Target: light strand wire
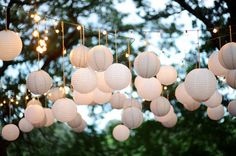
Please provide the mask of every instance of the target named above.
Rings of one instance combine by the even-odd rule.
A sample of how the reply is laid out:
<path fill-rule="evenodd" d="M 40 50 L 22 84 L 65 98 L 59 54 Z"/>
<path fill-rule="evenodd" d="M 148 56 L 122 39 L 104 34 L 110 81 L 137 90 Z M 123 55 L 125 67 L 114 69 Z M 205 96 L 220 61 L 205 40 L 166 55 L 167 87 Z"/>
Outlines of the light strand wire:
<path fill-rule="evenodd" d="M 62 71 L 63 83 L 63 87 L 65 87 L 66 83 L 65 74 L 64 70 L 65 66 L 64 61 L 65 50 L 64 39 L 64 23 L 65 22 L 61 21 L 61 26 L 62 40 Z"/>

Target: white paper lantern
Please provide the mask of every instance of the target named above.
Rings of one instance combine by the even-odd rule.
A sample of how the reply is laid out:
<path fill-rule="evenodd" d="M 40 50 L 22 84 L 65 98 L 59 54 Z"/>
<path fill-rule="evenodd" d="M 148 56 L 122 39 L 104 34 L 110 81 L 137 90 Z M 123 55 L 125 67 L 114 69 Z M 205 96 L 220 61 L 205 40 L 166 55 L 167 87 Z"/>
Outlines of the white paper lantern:
<path fill-rule="evenodd" d="M 32 99 L 27 103 L 27 107 L 31 105 L 37 105 L 42 106 L 41 102 L 38 100 L 34 98 Z"/>
<path fill-rule="evenodd" d="M 213 52 L 209 58 L 208 62 L 208 66 L 209 70 L 213 72 L 216 76 L 224 76 L 227 72 L 228 70 L 221 65 L 218 59 L 218 52 L 214 52 L 214 54 Z"/>
<path fill-rule="evenodd" d="M 136 88 L 140 88 L 140 84 L 142 83 L 142 80 L 145 79 L 139 76 L 138 75 L 135 79 L 134 84 Z"/>
<path fill-rule="evenodd" d="M 24 118 L 23 118 L 19 121 L 18 125 L 19 129 L 23 132 L 27 133 L 33 130 L 34 127 L 33 126 L 29 121 Z"/>
<path fill-rule="evenodd" d="M 211 107 L 211 108 L 221 105 L 222 100 L 222 96 L 218 91 L 217 89 L 214 94 L 206 101 L 204 103 L 207 107 Z"/>
<path fill-rule="evenodd" d="M 105 46 L 101 45 L 97 45 L 99 46 L 96 46 L 89 50 L 88 57 L 88 65 L 94 70 L 100 72 L 104 71 L 111 65 L 113 61 L 113 57 L 111 52 L 110 49 Z"/>
<path fill-rule="evenodd" d="M 236 70 L 229 70 L 226 75 L 226 83 L 231 87 L 235 89 L 236 89 Z"/>
<path fill-rule="evenodd" d="M 171 106 L 170 102 L 169 101 L 169 100 L 164 97 L 160 96 L 162 97 L 159 97 L 153 100 L 152 101 L 150 104 L 150 108 L 153 114 L 157 116 L 163 116 L 167 115 L 170 110 Z"/>
<path fill-rule="evenodd" d="M 71 53 L 70 54 L 70 61 L 73 66 L 77 67 L 84 68 L 88 66 L 87 59 L 88 61 L 88 56 L 89 48 L 87 48 L 87 47 L 83 45 L 80 45 L 72 49 Z"/>
<path fill-rule="evenodd" d="M 231 101 L 228 105 L 228 109 L 229 113 L 233 116 L 236 116 L 236 100 Z"/>
<path fill-rule="evenodd" d="M 183 104 L 184 108 L 188 110 L 189 111 L 194 111 L 198 109 L 201 105 L 201 103 L 190 103 L 188 104 Z"/>
<path fill-rule="evenodd" d="M 97 87 L 93 92 L 93 99 L 95 103 L 102 104 L 109 102 L 111 98 L 112 94 L 113 93 L 108 93 L 100 91 Z"/>
<path fill-rule="evenodd" d="M 87 124 L 83 119 L 82 122 L 78 127 L 74 128 L 72 128 L 72 130 L 78 133 L 83 132 L 87 126 Z"/>
<path fill-rule="evenodd" d="M 66 123 L 72 128 L 75 128 L 80 126 L 81 125 L 83 120 L 80 114 L 78 112 L 76 116 L 76 117 L 70 121 Z"/>
<path fill-rule="evenodd" d="M 158 80 L 159 80 L 161 84 L 166 85 L 170 85 L 174 83 L 176 81 L 177 77 L 177 72 L 175 68 L 171 66 L 165 65 L 167 66 L 162 66 L 156 76 Z"/>
<path fill-rule="evenodd" d="M 112 133 L 114 138 L 118 141 L 122 141 L 120 142 L 124 141 L 128 139 L 130 134 L 130 130 L 124 125 L 119 125 L 115 126 Z"/>
<path fill-rule="evenodd" d="M 114 90 L 120 90 L 125 88 L 130 84 L 132 76 L 130 70 L 125 65 L 117 63 L 114 63 L 104 72 L 105 80 L 110 88 Z"/>
<path fill-rule="evenodd" d="M 52 84 L 52 80 L 48 73 L 42 70 L 38 70 L 40 71 L 35 71 L 29 74 L 29 75 L 26 81 L 26 85 L 27 87 L 32 93 L 37 94 L 43 94 L 45 93 L 51 88 Z"/>
<path fill-rule="evenodd" d="M 236 69 L 236 44 L 235 42 L 231 42 L 226 44 L 220 49 L 218 56 L 219 61 L 222 66 L 227 69 L 231 70 Z"/>
<path fill-rule="evenodd" d="M 171 116 L 171 117 L 168 121 L 160 123 L 165 127 L 168 128 L 171 128 L 175 126 L 177 122 L 177 117 L 175 113 L 174 112 Z"/>
<path fill-rule="evenodd" d="M 105 80 L 104 76 L 104 72 L 98 72 L 96 73 L 97 77 L 97 88 L 103 92 L 112 92 L 112 89 L 108 86 L 106 81 Z"/>
<path fill-rule="evenodd" d="M 54 118 L 55 120 L 52 110 L 49 108 L 44 108 L 45 115 L 46 121 L 46 122 L 44 126 L 47 127 L 51 126 L 54 122 Z"/>
<path fill-rule="evenodd" d="M 200 102 L 206 101 L 207 100 L 212 96 L 215 91 L 217 86 L 217 82 L 215 77 L 213 73 L 207 69 L 206 68 L 203 68 L 199 69 L 195 69 L 193 70 L 186 76 L 184 84 L 185 84 L 185 88 L 188 94 L 194 99 Z"/>
<path fill-rule="evenodd" d="M 148 101 L 150 101 L 160 96 L 160 95 L 162 91 L 162 87 L 158 79 L 157 79 L 153 77 L 153 78 L 148 79 L 142 78 L 140 81 L 140 83 L 137 87 L 136 85 L 138 95 L 144 99 Z"/>
<path fill-rule="evenodd" d="M 141 111 L 139 111 L 141 110 L 135 107 L 127 107 L 129 108 L 125 108 L 122 113 L 122 121 L 124 125 L 131 129 L 137 128 L 142 124 L 143 120 L 143 115 Z"/>
<path fill-rule="evenodd" d="M 3 138 L 8 141 L 12 141 L 16 140 L 19 136 L 20 132 L 17 126 L 13 124 L 9 124 L 5 125 L 2 129 L 2 133 L 1 133 Z"/>
<path fill-rule="evenodd" d="M 118 93 L 114 93 L 111 97 L 111 98 L 110 102 L 113 109 L 122 109 L 125 101 L 127 99 L 125 95 L 121 93 L 117 92 Z"/>
<path fill-rule="evenodd" d="M 67 122 L 70 121 L 76 117 L 77 113 L 77 109 L 76 105 L 73 100 L 66 98 L 62 98 L 64 99 L 59 99 L 53 104 L 52 109 L 54 117 L 59 121 L 63 122 Z"/>
<path fill-rule="evenodd" d="M 162 116 L 154 116 L 155 120 L 159 122 L 165 122 L 169 121 L 172 117 L 172 113 L 173 115 L 175 113 L 172 104 L 170 110 L 166 115 Z"/>
<path fill-rule="evenodd" d="M 207 113 L 208 117 L 212 120 L 219 120 L 224 117 L 224 107 L 221 105 L 218 106 L 213 108 L 208 107 L 207 109 Z"/>
<path fill-rule="evenodd" d="M 21 39 L 18 34 L 12 31 L 8 30 L 2 30 L 4 31 L 0 31 L 0 60 L 7 61 L 13 60 L 21 53 L 22 47 L 22 43 Z"/>
<path fill-rule="evenodd" d="M 72 94 L 74 102 L 79 105 L 88 105 L 92 103 L 94 98 L 93 97 L 93 91 L 85 94 L 82 94 L 74 90 Z"/>
<path fill-rule="evenodd" d="M 59 99 L 62 98 L 66 97 L 65 96 L 65 91 L 64 87 L 54 87 L 56 88 L 51 88 L 48 92 L 47 97 L 50 101 L 54 102 Z"/>
<path fill-rule="evenodd" d="M 45 116 L 44 110 L 42 106 L 38 105 L 31 105 L 27 107 L 24 113 L 25 114 L 25 118 L 32 124 L 38 124 L 42 122 L 44 120 Z"/>
<path fill-rule="evenodd" d="M 142 110 L 142 106 L 136 99 L 130 98 L 132 99 L 126 99 L 123 104 L 123 108 L 126 109 L 128 107 L 135 107 L 141 110 Z"/>
<path fill-rule="evenodd" d="M 134 63 L 134 68 L 138 75 L 144 78 L 150 78 L 156 75 L 158 72 L 160 68 L 160 61 L 157 55 L 153 52 L 145 52 L 141 53 L 135 58 Z"/>
<path fill-rule="evenodd" d="M 87 93 L 88 93 L 94 90 L 95 89 L 97 84 L 96 79 L 96 73 L 92 70 L 88 68 L 79 68 L 81 69 L 77 69 L 73 74 L 71 80 L 71 84 L 76 91 L 84 94 Z"/>
<path fill-rule="evenodd" d="M 41 128 L 45 126 L 47 121 L 46 120 L 46 115 L 44 115 L 44 119 L 40 122 L 35 124 L 32 124 L 34 128 Z"/>

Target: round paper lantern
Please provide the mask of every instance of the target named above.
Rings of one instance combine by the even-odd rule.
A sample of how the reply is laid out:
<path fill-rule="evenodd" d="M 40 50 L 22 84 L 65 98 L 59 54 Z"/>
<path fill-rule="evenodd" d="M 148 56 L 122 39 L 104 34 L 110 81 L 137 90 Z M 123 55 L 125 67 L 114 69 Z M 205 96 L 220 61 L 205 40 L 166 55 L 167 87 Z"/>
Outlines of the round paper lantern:
<path fill-rule="evenodd" d="M 109 102 L 111 98 L 112 94 L 113 93 L 107 93 L 100 91 L 97 87 L 93 92 L 93 99 L 95 103 L 102 104 Z"/>
<path fill-rule="evenodd" d="M 19 129 L 23 132 L 27 133 L 33 130 L 34 127 L 33 126 L 29 121 L 24 118 L 23 118 L 19 121 L 18 125 Z"/>
<path fill-rule="evenodd" d="M 171 66 L 165 65 L 167 66 L 162 66 L 156 76 L 158 80 L 159 80 L 161 84 L 166 85 L 170 85 L 174 83 L 176 81 L 177 77 L 177 72 L 175 68 Z"/>
<path fill-rule="evenodd" d="M 104 72 L 98 72 L 96 73 L 97 77 L 97 88 L 103 92 L 112 92 L 112 89 L 108 86 L 106 81 L 105 80 L 104 76 Z"/>
<path fill-rule="evenodd" d="M 236 50 L 236 43 L 232 42 L 225 44 L 220 50 L 218 56 L 219 61 L 222 66 L 227 69 L 230 70 L 236 69 L 236 54 L 235 56 Z"/>
<path fill-rule="evenodd" d="M 82 122 L 78 127 L 74 128 L 72 128 L 72 130 L 78 133 L 83 132 L 87 126 L 87 124 L 83 119 Z"/>
<path fill-rule="evenodd" d="M 88 64 L 93 70 L 101 72 L 106 70 L 112 63 L 113 61 L 113 57 L 111 51 L 106 46 L 100 45 L 98 45 L 89 50 L 88 57 Z"/>
<path fill-rule="evenodd" d="M 67 122 L 72 120 L 76 117 L 77 113 L 77 109 L 76 105 L 73 100 L 66 98 L 62 98 L 64 99 L 59 99 L 53 104 L 52 109 L 53 114 L 55 118 L 59 121 L 63 122 Z"/>
<path fill-rule="evenodd" d="M 52 84 L 52 80 L 48 73 L 42 70 L 38 70 L 40 71 L 35 71 L 29 74 L 29 75 L 26 81 L 26 85 L 29 90 L 34 94 L 43 94 L 45 93 L 51 88 Z"/>
<path fill-rule="evenodd" d="M 185 88 L 187 92 L 191 97 L 197 101 L 202 102 L 207 100 L 212 96 L 215 91 L 217 86 L 217 82 L 215 77 L 213 73 L 207 69 L 205 68 L 194 69 L 186 76 L 184 84 L 185 84 Z"/>
<path fill-rule="evenodd" d="M 40 123 L 32 124 L 34 128 L 40 128 L 44 127 L 47 121 L 46 120 L 46 116 L 44 114 L 44 118 Z"/>
<path fill-rule="evenodd" d="M 116 125 L 118 126 L 114 126 L 116 127 L 114 128 L 112 133 L 114 138 L 118 141 L 122 141 L 120 142 L 127 140 L 128 139 L 130 134 L 130 130 L 124 125 Z"/>
<path fill-rule="evenodd" d="M 5 140 L 9 141 L 13 141 L 16 140 L 19 136 L 20 132 L 17 126 L 13 124 L 9 124 L 5 125 L 2 129 L 2 136 Z"/>
<path fill-rule="evenodd" d="M 94 90 L 95 89 L 97 84 L 96 79 L 96 73 L 92 70 L 88 68 L 79 68 L 81 69 L 77 69 L 76 72 L 73 73 L 71 80 L 71 84 L 76 91 L 84 94 L 87 93 L 88 93 Z"/>
<path fill-rule="evenodd" d="M 150 78 L 156 75 L 158 72 L 160 68 L 160 61 L 157 55 L 153 52 L 145 52 L 141 53 L 135 58 L 134 63 L 134 68 L 138 75 L 144 78 Z"/>
<path fill-rule="evenodd" d="M 140 83 L 137 87 L 137 92 L 139 96 L 148 101 L 150 101 L 160 96 L 160 95 L 162 91 L 162 87 L 158 79 L 157 79 L 153 77 L 153 78 L 148 79 L 142 78 Z"/>
<path fill-rule="evenodd" d="M 88 66 L 87 62 L 88 58 L 89 47 L 88 49 L 87 47 L 83 45 L 79 45 L 78 47 L 73 48 L 70 54 L 70 61 L 73 66 L 83 68 L 87 67 Z"/>
<path fill-rule="evenodd" d="M 126 99 L 127 99 L 125 95 L 117 92 L 118 93 L 114 93 L 111 97 L 111 98 L 110 102 L 113 109 L 122 109 L 123 107 L 123 105 Z"/>
<path fill-rule="evenodd" d="M 164 97 L 160 96 L 162 97 L 159 97 L 153 100 L 150 105 L 150 108 L 153 114 L 157 116 L 165 116 L 170 111 L 171 105 L 169 101 L 169 100 Z"/>
<path fill-rule="evenodd" d="M 135 79 L 134 84 L 136 88 L 141 88 L 139 87 L 142 82 L 143 79 L 145 79 L 139 76 L 138 75 Z"/>
<path fill-rule="evenodd" d="M 110 66 L 109 67 L 104 73 L 105 80 L 110 88 L 114 90 L 120 90 L 125 88 L 130 84 L 132 76 L 130 70 L 125 65 L 117 63 L 115 63 Z"/>
<path fill-rule="evenodd" d="M 236 116 L 236 101 L 235 100 L 231 101 L 228 105 L 228 110 L 231 115 Z"/>
<path fill-rule="evenodd" d="M 159 122 L 166 122 L 170 120 L 172 116 L 172 114 L 174 114 L 175 113 L 172 105 L 171 106 L 170 110 L 166 115 L 162 116 L 154 116 L 155 120 Z"/>
<path fill-rule="evenodd" d="M 50 101 L 54 102 L 59 99 L 62 98 L 66 97 L 65 96 L 65 89 L 62 87 L 54 87 L 56 88 L 51 88 L 48 92 L 47 97 Z"/>
<path fill-rule="evenodd" d="M 218 120 L 222 118 L 223 118 L 224 114 L 224 107 L 221 105 L 218 106 L 213 108 L 208 107 L 207 109 L 207 113 L 208 117 L 212 120 Z"/>
<path fill-rule="evenodd" d="M 21 39 L 18 34 L 12 31 L 8 30 L 2 30 L 4 31 L 0 31 L 0 60 L 7 61 L 13 60 L 14 59 L 21 53 L 22 47 L 22 43 Z"/>
<path fill-rule="evenodd" d="M 175 126 L 177 122 L 177 117 L 175 113 L 174 112 L 171 116 L 171 117 L 168 121 L 160 123 L 165 127 L 168 128 L 171 128 Z"/>
<path fill-rule="evenodd" d="M 75 128 L 80 126 L 81 125 L 83 120 L 80 114 L 78 112 L 76 116 L 76 117 L 70 121 L 66 123 L 72 128 Z"/>
<path fill-rule="evenodd" d="M 27 107 L 31 105 L 37 105 L 42 106 L 41 102 L 38 100 L 34 98 L 32 99 L 27 103 Z"/>
<path fill-rule="evenodd" d="M 42 106 L 38 105 L 31 105 L 27 107 L 24 113 L 25 115 L 26 120 L 27 120 L 32 124 L 38 124 L 42 122 L 44 120 L 45 116 L 44 110 Z"/>
<path fill-rule="evenodd" d="M 130 99 L 126 99 L 123 104 L 123 107 L 124 109 L 128 107 L 135 107 L 141 110 L 142 110 L 142 105 L 136 100 L 132 98 Z"/>
<path fill-rule="evenodd" d="M 201 103 L 190 103 L 188 104 L 183 104 L 184 108 L 188 110 L 189 111 L 194 111 L 198 109 L 201 105 Z"/>
<path fill-rule="evenodd" d="M 224 76 L 227 72 L 228 70 L 221 65 L 218 59 L 218 52 L 214 52 L 214 54 L 213 52 L 209 58 L 208 62 L 208 66 L 209 70 L 213 72 L 216 76 Z"/>
<path fill-rule="evenodd" d="M 207 107 L 211 107 L 211 108 L 221 105 L 222 100 L 222 96 L 218 91 L 217 89 L 214 94 L 206 101 L 204 103 Z"/>
<path fill-rule="evenodd" d="M 92 103 L 94 98 L 93 97 L 93 91 L 85 94 L 82 94 L 74 90 L 72 94 L 74 102 L 79 105 L 88 105 Z"/>
<path fill-rule="evenodd" d="M 45 114 L 46 122 L 44 126 L 47 127 L 51 126 L 54 122 L 54 116 L 52 110 L 48 108 L 44 108 L 44 109 Z"/>
<path fill-rule="evenodd" d="M 138 127 L 142 124 L 143 120 L 143 115 L 141 111 L 136 107 L 127 107 L 129 108 L 125 108 L 122 113 L 122 121 L 124 125 L 131 129 L 137 128 Z"/>
<path fill-rule="evenodd" d="M 229 70 L 226 75 L 226 83 L 231 87 L 235 89 L 236 89 L 236 70 Z"/>

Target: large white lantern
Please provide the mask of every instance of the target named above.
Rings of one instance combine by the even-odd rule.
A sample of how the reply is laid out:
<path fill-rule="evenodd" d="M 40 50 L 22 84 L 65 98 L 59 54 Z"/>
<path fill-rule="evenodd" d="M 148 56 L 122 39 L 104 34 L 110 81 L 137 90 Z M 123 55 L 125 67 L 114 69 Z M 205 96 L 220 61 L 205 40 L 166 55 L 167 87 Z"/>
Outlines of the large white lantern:
<path fill-rule="evenodd" d="M 166 85 L 170 85 L 174 83 L 176 81 L 177 77 L 177 72 L 175 68 L 171 66 L 167 65 L 166 66 L 162 66 L 156 76 L 158 80 L 159 80 L 161 84 Z"/>
<path fill-rule="evenodd" d="M 123 107 L 124 109 L 128 107 L 135 107 L 141 110 L 142 110 L 142 106 L 136 99 L 130 98 L 132 99 L 126 99 L 123 104 Z"/>
<path fill-rule="evenodd" d="M 89 47 L 88 49 L 87 47 L 83 45 L 80 45 L 72 49 L 71 53 L 70 54 L 70 61 L 73 66 L 83 68 L 87 67 L 88 66 L 87 62 L 88 58 Z"/>
<path fill-rule="evenodd" d="M 236 89 L 236 70 L 229 70 L 226 75 L 226 83 L 231 87 L 235 89 Z"/>
<path fill-rule="evenodd" d="M 74 90 L 72 94 L 74 102 L 79 105 L 88 105 L 92 103 L 94 98 L 93 97 L 93 91 L 85 94 L 82 94 Z"/>
<path fill-rule="evenodd" d="M 40 71 L 35 71 L 29 74 L 29 75 L 26 81 L 26 85 L 27 87 L 32 93 L 37 94 L 43 94 L 47 92 L 51 87 L 52 85 L 52 79 L 48 73 L 42 70 L 38 70 Z"/>
<path fill-rule="evenodd" d="M 158 72 L 160 68 L 160 61 L 157 55 L 153 52 L 145 52 L 141 53 L 135 58 L 134 63 L 134 68 L 138 75 L 144 78 L 150 78 L 156 75 Z"/>
<path fill-rule="evenodd" d="M 227 69 L 230 70 L 236 69 L 236 44 L 235 42 L 231 42 L 226 44 L 220 49 L 218 56 L 219 61 L 222 66 Z"/>
<path fill-rule="evenodd" d="M 54 102 L 58 99 L 66 97 L 65 96 L 65 91 L 64 87 L 54 87 L 56 88 L 51 88 L 48 92 L 47 97 L 50 101 Z"/>
<path fill-rule="evenodd" d="M 46 115 L 45 115 L 43 120 L 39 123 L 35 124 L 31 124 L 35 127 L 33 128 L 40 128 L 44 127 L 47 121 L 46 120 Z"/>
<path fill-rule="evenodd" d="M 97 77 L 97 88 L 103 92 L 112 92 L 112 89 L 108 86 L 106 81 L 105 80 L 104 76 L 104 72 L 98 72 L 96 73 Z"/>
<path fill-rule="evenodd" d="M 81 125 L 83 120 L 80 114 L 78 112 L 76 116 L 76 117 L 70 121 L 66 123 L 72 128 L 75 128 L 80 126 Z"/>
<path fill-rule="evenodd" d="M 213 52 L 209 58 L 208 62 L 208 66 L 209 70 L 213 72 L 216 76 L 225 76 L 225 74 L 226 74 L 228 70 L 221 65 L 218 58 L 218 52 L 214 52 L 214 54 Z"/>
<path fill-rule="evenodd" d="M 131 129 L 137 128 L 138 127 L 142 124 L 143 120 L 143 115 L 141 111 L 139 111 L 141 110 L 135 107 L 127 107 L 129 108 L 125 108 L 122 113 L 122 121 L 124 125 Z"/>
<path fill-rule="evenodd" d="M 185 84 L 185 88 L 189 95 L 194 99 L 200 102 L 206 101 L 207 100 L 212 96 L 215 91 L 217 86 L 217 82 L 215 77 L 213 73 L 207 69 L 205 68 L 198 68 L 200 69 L 195 69 L 193 70 L 186 76 L 184 84 Z"/>
<path fill-rule="evenodd" d="M 117 92 L 118 93 L 114 93 L 111 97 L 111 98 L 110 102 L 113 109 L 122 109 L 125 101 L 127 99 L 125 95 L 121 93 Z"/>
<path fill-rule="evenodd" d="M 125 88 L 130 84 L 132 76 L 130 70 L 125 65 L 118 63 L 114 63 L 104 72 L 105 80 L 110 88 L 114 90 L 120 90 Z"/>
<path fill-rule="evenodd" d="M 71 81 L 71 84 L 76 91 L 84 94 L 87 93 L 88 93 L 94 90 L 95 89 L 97 84 L 96 79 L 96 74 L 92 69 L 86 68 L 82 68 L 78 69 L 73 73 Z"/>
<path fill-rule="evenodd" d="M 82 122 L 78 127 L 74 128 L 72 128 L 72 130 L 78 133 L 83 132 L 87 126 L 87 124 L 83 119 Z"/>
<path fill-rule="evenodd" d="M 218 91 L 217 89 L 214 94 L 206 101 L 204 103 L 207 107 L 211 107 L 211 108 L 221 105 L 222 100 L 222 96 Z"/>
<path fill-rule="evenodd" d="M 171 116 L 171 118 L 167 121 L 161 123 L 164 127 L 169 128 L 171 128 L 175 126 L 177 122 L 177 117 L 175 113 L 174 112 Z"/>
<path fill-rule="evenodd" d="M 207 109 L 207 113 L 208 117 L 212 120 L 219 120 L 224 117 L 224 107 L 221 105 L 218 106 L 213 108 L 208 107 Z"/>
<path fill-rule="evenodd" d="M 38 100 L 34 98 L 32 99 L 27 103 L 27 107 L 31 105 L 37 105 L 42 106 L 41 102 Z"/>
<path fill-rule="evenodd" d="M 162 116 L 154 116 L 155 120 L 159 122 L 165 122 L 169 121 L 172 117 L 172 113 L 173 115 L 175 113 L 172 104 L 170 110 L 166 115 Z"/>
<path fill-rule="evenodd" d="M 43 107 L 39 105 L 32 105 L 28 106 L 25 110 L 24 115 L 25 113 L 25 118 L 32 124 L 38 124 L 42 122 L 45 118 L 45 115 Z"/>
<path fill-rule="evenodd" d="M 110 49 L 105 46 L 101 45 L 97 45 L 99 46 L 96 46 L 89 50 L 88 57 L 88 64 L 93 70 L 101 72 L 104 71 L 112 64 L 113 60 L 113 56 L 110 50 Z"/>
<path fill-rule="evenodd" d="M 120 142 L 124 141 L 128 139 L 130 134 L 130 130 L 124 125 L 119 125 L 115 126 L 112 133 L 114 138 L 118 141 L 122 141 Z"/>
<path fill-rule="evenodd" d="M 153 114 L 157 116 L 165 116 L 169 112 L 171 108 L 171 104 L 170 104 L 169 100 L 164 97 L 161 96 L 153 100 L 152 101 L 150 105 L 150 108 Z"/>
<path fill-rule="evenodd" d="M 59 99 L 53 104 L 52 109 L 54 117 L 59 121 L 63 122 L 67 122 L 70 121 L 76 117 L 77 113 L 77 109 L 76 105 L 73 100 L 66 98 L 62 98 L 64 99 Z"/>
<path fill-rule="evenodd" d="M 2 133 L 1 133 L 3 138 L 8 141 L 12 141 L 16 140 L 19 136 L 20 132 L 17 126 L 13 124 L 9 124 L 5 125 L 2 129 Z"/>
<path fill-rule="evenodd" d="M 19 129 L 23 132 L 27 133 L 33 130 L 34 127 L 33 126 L 29 121 L 24 118 L 23 118 L 19 121 L 18 125 Z"/>
<path fill-rule="evenodd" d="M 21 53 L 22 47 L 22 43 L 21 39 L 18 34 L 12 31 L 8 30 L 2 30 L 4 31 L 0 31 L 0 60 L 7 61 L 13 60 L 14 59 Z"/>
<path fill-rule="evenodd" d="M 150 101 L 160 96 L 160 95 L 162 91 L 162 87 L 158 79 L 157 79 L 153 77 L 154 78 L 147 79 L 143 78 L 141 79 L 139 84 L 136 86 L 138 95 L 144 99 L 148 101 Z"/>
<path fill-rule="evenodd" d="M 228 105 L 228 111 L 232 116 L 236 116 L 236 100 L 231 101 Z"/>
<path fill-rule="evenodd" d="M 140 88 L 139 87 L 142 82 L 143 79 L 145 79 L 139 76 L 137 76 L 134 81 L 134 84 L 136 88 Z"/>
<path fill-rule="evenodd" d="M 46 123 L 45 122 L 44 126 L 47 127 L 51 126 L 54 122 L 54 116 L 52 110 L 49 108 L 44 108 Z"/>
<path fill-rule="evenodd" d="M 109 102 L 111 98 L 112 94 L 111 92 L 109 93 L 104 92 L 100 91 L 97 87 L 93 92 L 93 99 L 95 103 L 102 104 Z"/>

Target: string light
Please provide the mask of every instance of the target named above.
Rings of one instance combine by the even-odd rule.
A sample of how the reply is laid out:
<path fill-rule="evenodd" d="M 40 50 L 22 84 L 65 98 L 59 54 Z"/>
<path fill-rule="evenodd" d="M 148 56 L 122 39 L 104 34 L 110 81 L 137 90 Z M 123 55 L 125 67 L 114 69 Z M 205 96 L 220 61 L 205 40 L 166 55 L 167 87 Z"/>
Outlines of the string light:
<path fill-rule="evenodd" d="M 35 14 L 34 16 L 34 20 L 37 24 L 41 19 L 41 17 L 37 14 Z"/>
<path fill-rule="evenodd" d="M 18 101 L 15 102 L 17 106 L 19 103 Z"/>
<path fill-rule="evenodd" d="M 81 25 L 77 26 L 77 30 L 81 30 L 81 26 L 79 26 Z"/>
<path fill-rule="evenodd" d="M 6 104 L 6 101 L 4 99 L 3 104 Z"/>
<path fill-rule="evenodd" d="M 58 34 L 60 31 L 57 29 L 54 31 Z"/>
<path fill-rule="evenodd" d="M 39 33 L 37 29 L 35 29 L 32 33 L 33 37 L 39 37 Z"/>
<path fill-rule="evenodd" d="M 213 33 L 217 33 L 218 31 L 217 27 L 216 29 L 215 27 L 213 30 Z"/>
<path fill-rule="evenodd" d="M 3 104 L 3 103 L 1 103 L 0 105 L 2 108 Z"/>
<path fill-rule="evenodd" d="M 164 90 L 167 90 L 167 86 L 164 86 Z"/>
<path fill-rule="evenodd" d="M 126 53 L 125 56 L 127 58 L 130 56 L 129 53 Z"/>
<path fill-rule="evenodd" d="M 25 99 L 28 100 L 30 98 L 26 95 Z"/>
<path fill-rule="evenodd" d="M 105 29 L 103 32 L 103 35 L 106 35 L 107 33 L 107 31 Z"/>
<path fill-rule="evenodd" d="M 14 99 L 12 98 L 11 97 L 10 102 L 14 102 Z"/>
<path fill-rule="evenodd" d="M 48 34 L 48 30 L 47 29 L 43 31 L 45 32 L 43 33 Z"/>

